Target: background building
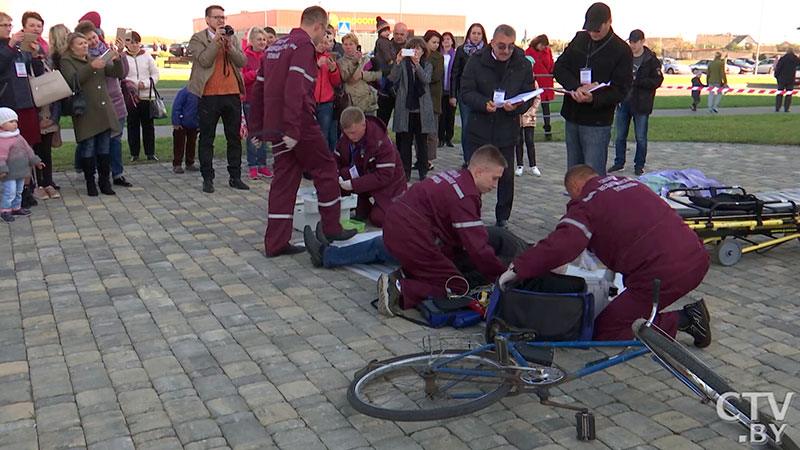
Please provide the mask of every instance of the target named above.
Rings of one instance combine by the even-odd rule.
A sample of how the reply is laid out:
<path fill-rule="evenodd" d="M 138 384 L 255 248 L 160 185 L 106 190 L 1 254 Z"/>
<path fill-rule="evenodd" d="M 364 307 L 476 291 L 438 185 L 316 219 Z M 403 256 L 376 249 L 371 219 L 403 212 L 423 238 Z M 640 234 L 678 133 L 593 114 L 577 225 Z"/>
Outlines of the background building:
<path fill-rule="evenodd" d="M 341 31 L 348 29 L 356 34 L 365 53 L 372 51 L 376 38 L 376 17 L 380 16 L 389 23 L 392 29 L 397 22 L 404 22 L 414 35 L 421 36 L 429 29 L 433 29 L 441 33 L 447 31 L 453 33 L 460 42 L 466 31 L 466 16 L 456 15 L 406 14 L 375 12 L 355 12 L 329 11 L 329 21 L 334 27 Z M 299 25 L 302 11 L 296 10 L 270 10 L 257 12 L 248 12 L 244 11 L 238 14 L 226 14 L 226 23 L 235 29 L 238 36 L 244 37 L 249 29 L 254 26 L 271 26 L 281 35 L 288 34 L 291 29 Z M 204 18 L 194 18 L 193 23 L 193 32 L 197 32 L 207 27 Z M 338 33 L 338 37 L 346 33 Z"/>

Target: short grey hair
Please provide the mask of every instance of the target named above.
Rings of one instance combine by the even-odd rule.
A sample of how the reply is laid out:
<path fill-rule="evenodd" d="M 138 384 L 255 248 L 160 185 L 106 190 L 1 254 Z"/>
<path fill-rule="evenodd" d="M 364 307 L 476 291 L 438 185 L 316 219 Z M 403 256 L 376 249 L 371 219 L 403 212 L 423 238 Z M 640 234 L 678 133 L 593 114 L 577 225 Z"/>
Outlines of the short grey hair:
<path fill-rule="evenodd" d="M 508 37 L 516 38 L 516 31 L 510 25 L 502 24 L 497 27 L 494 32 L 493 37 L 495 39 L 500 33 Z"/>

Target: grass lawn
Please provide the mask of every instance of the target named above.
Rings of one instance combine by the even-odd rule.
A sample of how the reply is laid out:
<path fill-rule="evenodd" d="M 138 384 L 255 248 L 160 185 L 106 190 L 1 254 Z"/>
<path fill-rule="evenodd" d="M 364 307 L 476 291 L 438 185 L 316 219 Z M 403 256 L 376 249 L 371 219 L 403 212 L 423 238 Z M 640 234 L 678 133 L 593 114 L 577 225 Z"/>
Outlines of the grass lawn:
<path fill-rule="evenodd" d="M 731 107 L 775 106 L 775 96 L 759 95 L 724 95 L 721 106 L 726 108 Z M 688 109 L 692 101 L 691 96 L 687 90 L 686 95 L 678 96 L 656 96 L 654 103 L 654 109 Z M 561 103 L 553 103 L 551 106 L 551 113 L 561 111 Z M 701 95 L 701 101 L 700 106 L 707 106 L 707 95 Z M 560 97 L 557 96 L 555 100 L 560 101 Z"/>
<path fill-rule="evenodd" d="M 715 116 L 699 113 L 695 116 L 650 118 L 648 129 L 648 140 L 655 142 L 699 142 L 722 143 L 738 143 L 772 145 L 800 145 L 800 115 L 772 114 L 725 116 Z M 553 131 L 564 132 L 564 122 L 557 122 L 553 124 Z M 628 141 L 634 141 L 633 123 L 631 124 Z M 554 134 L 554 140 L 564 141 L 563 134 Z M 542 139 L 537 130 L 536 140 Z M 614 136 L 612 126 L 612 141 Z"/>
<path fill-rule="evenodd" d="M 179 89 L 184 87 L 188 83 L 188 79 L 182 79 L 184 78 L 177 79 L 173 79 L 167 78 L 168 79 L 161 78 L 156 84 L 156 89 L 173 89 L 171 88 Z M 164 75 L 167 77 L 169 75 Z"/>
<path fill-rule="evenodd" d="M 160 125 L 171 126 L 172 104 L 168 104 L 165 102 L 167 110 L 167 117 L 162 119 L 158 119 L 154 120 L 154 125 L 158 126 Z M 62 117 L 61 116 L 60 125 L 62 129 L 72 129 L 73 125 L 72 116 L 66 116 Z"/>

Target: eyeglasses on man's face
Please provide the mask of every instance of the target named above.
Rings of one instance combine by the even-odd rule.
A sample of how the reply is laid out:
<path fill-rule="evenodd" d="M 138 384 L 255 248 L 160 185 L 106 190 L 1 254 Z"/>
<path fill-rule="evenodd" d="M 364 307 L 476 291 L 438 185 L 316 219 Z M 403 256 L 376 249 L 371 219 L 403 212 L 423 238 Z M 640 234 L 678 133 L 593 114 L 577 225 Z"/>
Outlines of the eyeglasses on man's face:
<path fill-rule="evenodd" d="M 6 23 L 4 24 L 0 24 L 0 28 L 8 28 L 10 29 L 14 26 L 10 23 Z"/>
<path fill-rule="evenodd" d="M 225 16 L 223 15 L 215 15 L 213 16 L 207 16 L 210 18 L 216 20 L 225 20 Z"/>
<path fill-rule="evenodd" d="M 513 43 L 507 45 L 502 43 L 497 43 L 496 45 L 495 43 L 495 48 L 500 51 L 504 51 L 508 50 L 509 51 L 513 51 L 515 44 Z"/>

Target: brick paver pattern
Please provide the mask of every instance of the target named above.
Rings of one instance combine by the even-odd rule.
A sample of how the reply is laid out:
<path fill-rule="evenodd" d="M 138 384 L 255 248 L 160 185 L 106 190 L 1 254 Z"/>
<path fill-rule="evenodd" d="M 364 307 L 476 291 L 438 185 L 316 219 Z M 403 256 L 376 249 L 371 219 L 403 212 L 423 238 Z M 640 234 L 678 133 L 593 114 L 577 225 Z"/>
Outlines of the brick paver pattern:
<path fill-rule="evenodd" d="M 393 423 L 358 414 L 348 405 L 344 394 L 353 373 L 371 360 L 420 351 L 421 336 L 452 330 L 429 330 L 398 318 L 382 319 L 368 303 L 375 297 L 375 283 L 351 272 L 313 268 L 307 255 L 266 259 L 262 250 L 269 182 L 251 182 L 252 191 L 229 190 L 221 175 L 215 195 L 202 194 L 200 176 L 172 174 L 168 164 L 134 166 L 125 173 L 137 186 L 117 189 L 118 196 L 87 197 L 79 174 L 57 173 L 63 199 L 42 201 L 31 216 L 0 228 L 0 447 L 19 449 L 201 449 L 222 448 L 245 449 L 533 449 L 731 449 L 744 429 L 720 420 L 711 406 L 701 404 L 680 383 L 646 357 L 561 386 L 553 392 L 555 401 L 586 404 L 596 414 L 597 441 L 576 442 L 573 412 L 542 406 L 528 394 L 508 398 L 471 416 L 439 422 Z M 703 284 L 686 301 L 704 297 L 712 310 L 714 343 L 696 354 L 741 390 L 775 392 L 780 401 L 786 392 L 800 392 L 800 300 L 796 265 L 799 243 L 793 241 L 763 255 L 748 254 L 735 267 L 712 266 Z M 759 191 L 797 187 L 797 147 L 702 144 L 651 143 L 648 170 L 699 168 L 713 178 Z M 566 153 L 563 144 L 538 143 L 538 158 L 543 177 L 519 177 L 510 229 L 530 241 L 544 238 L 564 211 L 567 198 L 561 194 Z M 576 350 L 557 353 L 557 362 L 570 369 L 599 356 L 597 352 Z M 440 149 L 437 169 L 456 167 L 461 157 L 459 149 Z M 484 196 L 484 220 L 493 224 L 494 193 Z M 799 403 L 788 412 L 787 422 L 796 428 L 800 420 Z M 224 161 L 216 162 L 224 175 Z"/>

